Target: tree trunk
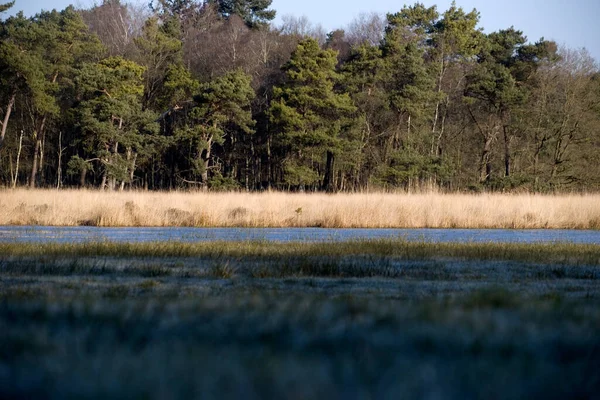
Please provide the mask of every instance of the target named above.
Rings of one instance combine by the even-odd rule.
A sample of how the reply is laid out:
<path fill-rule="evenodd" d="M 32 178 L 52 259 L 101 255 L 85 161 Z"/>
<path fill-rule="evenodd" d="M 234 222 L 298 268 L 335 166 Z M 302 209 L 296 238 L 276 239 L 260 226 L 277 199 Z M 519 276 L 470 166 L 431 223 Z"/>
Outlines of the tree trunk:
<path fill-rule="evenodd" d="M 271 145 L 271 138 L 270 133 L 267 139 L 267 189 L 270 190 L 272 186 L 272 182 L 274 182 L 274 177 L 272 164 Z"/>
<path fill-rule="evenodd" d="M 100 190 L 104 190 L 106 188 L 108 177 L 108 172 L 106 168 L 107 163 L 108 165 L 108 160 L 105 160 L 105 165 L 106 163 L 104 170 L 100 187 Z"/>
<path fill-rule="evenodd" d="M 38 165 L 38 155 L 40 151 L 41 147 L 41 140 L 38 135 L 39 134 L 35 134 L 36 137 L 34 149 L 34 154 L 32 168 L 30 176 L 30 188 L 35 188 L 36 184 L 36 180 Z"/>
<path fill-rule="evenodd" d="M 334 153 L 328 149 L 327 153 L 326 166 L 322 188 L 322 190 L 329 192 L 333 192 L 334 190 L 333 180 L 334 168 Z"/>
<path fill-rule="evenodd" d="M 126 152 L 126 160 L 128 163 L 131 159 L 131 148 L 129 147 L 127 147 Z M 123 179 L 120 184 L 119 189 L 119 191 L 123 191 L 125 187 L 125 183 L 126 183 L 125 179 Z M 125 174 L 123 175 L 128 175 L 128 169 L 129 167 L 126 163 L 125 170 Z"/>
<path fill-rule="evenodd" d="M 437 122 L 439 118 L 440 101 L 437 101 L 434 116 L 434 120 L 432 128 L 431 149 L 430 153 L 433 157 L 436 153 L 436 139 L 438 135 L 436 134 Z"/>
<path fill-rule="evenodd" d="M 467 107 L 472 120 L 476 125 L 484 141 L 484 143 L 480 158 L 479 167 L 479 182 L 484 183 L 489 181 L 491 172 L 491 157 L 492 145 L 498 134 L 497 130 L 499 127 L 499 120 L 493 120 L 494 116 L 488 117 L 488 124 L 484 126 L 481 125 L 475 116 L 471 108 Z"/>
<path fill-rule="evenodd" d="M 446 120 L 448 115 L 448 111 L 450 103 L 450 97 L 447 95 L 444 107 L 444 112 L 441 121 L 440 125 L 440 129 L 436 139 L 436 149 L 434 155 L 441 157 L 443 156 L 442 139 L 444 135 L 445 131 Z"/>
<path fill-rule="evenodd" d="M 436 102 L 433 124 L 432 125 L 432 138 L 431 155 L 433 156 L 437 153 L 436 148 L 436 137 L 438 137 L 436 133 L 437 125 L 440 113 L 440 101 L 439 98 Z M 445 71 L 444 53 L 443 50 L 440 59 L 440 66 L 437 85 L 437 92 L 439 96 L 442 92 L 442 84 Z M 438 149 L 439 147 L 439 138 L 438 139 Z"/>
<path fill-rule="evenodd" d="M 60 189 L 62 177 L 62 164 L 61 166 L 62 159 L 62 155 L 63 151 L 62 146 L 62 131 L 59 131 L 58 146 L 58 153 L 57 174 L 57 189 Z"/>
<path fill-rule="evenodd" d="M 208 139 L 206 149 L 202 152 L 201 157 L 203 164 L 203 169 L 201 174 L 202 188 L 205 192 L 208 188 L 208 174 L 212 143 L 212 139 Z"/>
<path fill-rule="evenodd" d="M 15 104 L 17 92 L 16 93 L 16 89 L 11 96 L 7 105 L 5 115 L 2 123 L 2 127 L 0 133 L 0 150 L 3 146 L 4 141 L 9 119 L 14 105 Z"/>
<path fill-rule="evenodd" d="M 345 189 L 345 185 L 344 174 L 343 174 L 341 169 L 339 170 L 338 171 L 338 176 L 337 181 L 336 190 L 340 191 L 344 191 Z"/>
<path fill-rule="evenodd" d="M 203 158 L 204 169 L 203 170 L 201 174 L 202 189 L 205 191 L 208 189 L 208 175 L 209 159 L 207 158 Z"/>
<path fill-rule="evenodd" d="M 114 176 L 109 177 L 108 180 L 108 189 L 112 191 L 116 190 L 116 182 L 117 184 L 116 176 L 112 175 Z M 118 147 L 119 143 L 115 142 L 113 150 L 113 163 L 114 163 L 117 157 L 118 153 Z"/>
<path fill-rule="evenodd" d="M 533 166 L 533 173 L 537 180 L 538 177 L 539 167 L 539 157 L 542 151 L 545 147 L 548 139 L 546 135 L 544 133 L 544 135 L 541 139 L 536 141 L 536 147 L 533 160 L 534 161 Z"/>
<path fill-rule="evenodd" d="M 479 172 L 480 176 L 479 180 L 481 184 L 489 181 L 490 176 L 491 172 L 491 146 L 493 141 L 494 135 L 493 133 L 488 133 L 485 140 L 483 149 L 481 154 L 480 161 Z"/>
<path fill-rule="evenodd" d="M 134 153 L 131 165 L 130 174 L 129 179 L 130 177 L 129 184 L 129 189 L 131 190 L 133 188 L 134 174 L 136 168 L 137 154 L 138 153 Z M 147 190 L 147 186 L 146 184 L 146 188 Z"/>
<path fill-rule="evenodd" d="M 510 143 L 511 139 L 510 135 L 506 126 L 503 127 L 504 141 L 504 159 L 505 173 L 505 177 L 509 177 L 511 173 L 511 162 Z"/>
<path fill-rule="evenodd" d="M 12 187 L 15 188 L 16 186 L 18 175 L 19 167 L 20 157 L 22 146 L 23 135 L 23 131 L 22 130 L 20 136 L 19 141 L 19 145 L 17 154 L 16 161 L 15 173 L 13 178 Z"/>
<path fill-rule="evenodd" d="M 81 171 L 80 175 L 80 179 L 79 183 L 81 188 L 84 188 L 86 183 L 87 168 L 83 168 Z M 103 187 L 102 185 L 101 190 Z"/>
<path fill-rule="evenodd" d="M 38 167 L 41 172 L 43 166 L 45 133 L 45 129 L 47 118 L 47 113 L 42 118 L 39 128 L 35 136 L 36 142 L 34 150 L 33 166 L 32 167 L 30 179 L 30 187 L 35 189 L 38 170 Z M 56 83 L 58 76 L 58 71 L 53 75 L 52 83 Z"/>
<path fill-rule="evenodd" d="M 38 170 L 39 176 L 38 180 L 43 186 L 45 183 L 45 172 L 44 165 L 45 149 L 46 145 L 45 136 L 46 130 L 45 132 L 45 128 L 41 136 L 41 146 L 39 155 L 39 159 Z"/>
<path fill-rule="evenodd" d="M 250 163 L 249 158 L 247 155 L 245 158 L 245 159 L 244 182 L 245 180 L 245 189 L 248 193 L 249 189 L 249 175 Z"/>

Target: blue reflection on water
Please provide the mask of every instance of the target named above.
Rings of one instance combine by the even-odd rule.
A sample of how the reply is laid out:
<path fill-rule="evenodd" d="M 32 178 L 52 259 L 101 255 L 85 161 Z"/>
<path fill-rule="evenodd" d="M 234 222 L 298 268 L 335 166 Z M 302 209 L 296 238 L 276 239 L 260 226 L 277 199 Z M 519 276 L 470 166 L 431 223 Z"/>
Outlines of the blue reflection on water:
<path fill-rule="evenodd" d="M 33 226 L 0 226 L 0 242 L 96 242 L 100 241 L 129 242 L 181 241 L 186 242 L 213 241 L 240 241 L 259 240 L 281 242 L 333 242 L 366 239 L 404 239 L 410 241 L 443 242 L 519 242 L 523 243 L 564 242 L 600 244 L 600 231 L 586 230 L 519 230 L 497 229 L 338 229 L 316 228 L 204 228 L 158 227 L 115 228 L 97 227 L 55 227 Z"/>

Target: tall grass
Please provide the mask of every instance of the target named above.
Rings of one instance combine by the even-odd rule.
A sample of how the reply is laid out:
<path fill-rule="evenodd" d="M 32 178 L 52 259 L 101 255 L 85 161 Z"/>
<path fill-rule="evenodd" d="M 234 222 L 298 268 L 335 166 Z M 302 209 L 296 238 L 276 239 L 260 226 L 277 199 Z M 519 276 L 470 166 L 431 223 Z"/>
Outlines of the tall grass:
<path fill-rule="evenodd" d="M 275 192 L 259 193 L 119 192 L 107 192 L 84 190 L 28 190 L 19 189 L 0 191 L 0 225 L 45 225 L 68 226 L 86 225 L 99 226 L 188 226 L 211 227 L 318 227 L 343 228 L 504 228 L 600 229 L 600 195 L 594 194 L 581 195 L 573 194 L 555 195 L 521 194 L 444 194 L 437 193 L 413 194 L 365 193 L 355 194 L 295 194 Z"/>
<path fill-rule="evenodd" d="M 404 260 L 442 260 L 447 259 L 493 261 L 514 261 L 541 264 L 600 266 L 600 244 L 547 243 L 530 244 L 524 243 L 433 243 L 383 239 L 381 240 L 366 240 L 335 243 L 301 243 L 253 242 L 209 242 L 187 243 L 173 242 L 137 243 L 99 242 L 66 244 L 58 243 L 35 244 L 31 243 L 0 243 L 0 272 L 3 260 L 28 259 L 46 262 L 56 259 L 74 257 L 117 257 L 146 259 L 157 258 L 168 258 L 172 259 L 193 257 L 199 260 L 216 260 L 224 263 L 225 269 L 229 260 L 271 260 L 285 262 L 297 260 L 319 259 L 324 261 L 371 256 L 376 258 L 387 257 Z"/>

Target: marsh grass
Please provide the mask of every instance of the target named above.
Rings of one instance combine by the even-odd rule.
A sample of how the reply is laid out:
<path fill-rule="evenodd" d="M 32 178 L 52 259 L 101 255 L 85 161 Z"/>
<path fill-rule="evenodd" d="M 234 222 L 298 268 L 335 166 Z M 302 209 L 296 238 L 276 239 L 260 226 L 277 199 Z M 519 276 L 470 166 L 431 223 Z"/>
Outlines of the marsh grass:
<path fill-rule="evenodd" d="M 361 393 L 371 397 L 417 398 L 443 392 L 445 398 L 527 398 L 532 397 L 593 398 L 600 387 L 597 374 L 600 316 L 598 298 L 584 299 L 521 293 L 495 285 L 441 296 L 429 295 L 401 300 L 389 296 L 399 289 L 381 287 L 365 295 L 349 284 L 342 292 L 333 292 L 327 285 L 332 279 L 311 278 L 310 290 L 291 286 L 250 291 L 248 285 L 230 286 L 227 292 L 214 285 L 207 291 L 183 294 L 180 282 L 116 281 L 93 290 L 94 281 L 79 294 L 56 294 L 51 280 L 41 288 L 0 291 L 0 323 L 3 327 L 0 343 L 0 396 L 4 398 L 190 398 L 218 398 L 313 397 Z"/>
<path fill-rule="evenodd" d="M 141 192 L 106 192 L 83 190 L 17 190 L 2 190 L 0 197 L 0 225 L 99 226 L 184 226 L 207 227 L 316 227 L 339 228 L 498 228 L 521 229 L 545 228 L 584 229 L 600 229 L 600 195 L 594 194 L 580 195 L 492 194 L 391 193 L 323 194 L 298 194 L 274 192 L 256 193 Z"/>
<path fill-rule="evenodd" d="M 229 399 L 362 397 L 367 398 L 595 398 L 600 388 L 600 245 L 467 243 L 463 244 L 416 243 L 399 240 L 378 240 L 335 243 L 271 243 L 267 242 L 165 243 L 0 244 L 0 398 L 184 398 Z"/>
<path fill-rule="evenodd" d="M 103 261 L 89 260 L 85 260 L 74 258 L 64 260 L 60 260 L 56 258 L 52 260 L 47 259 L 42 261 L 30 258 L 25 258 L 17 261 L 3 262 L 0 266 L 0 272 L 8 276 L 13 275 L 38 275 L 71 276 L 75 275 L 84 276 L 101 276 L 110 275 L 151 277 L 168 276 L 172 274 L 174 269 L 152 264 L 144 265 L 122 265 L 105 260 Z"/>
<path fill-rule="evenodd" d="M 202 242 L 192 243 L 170 242 L 144 243 L 97 242 L 75 243 L 0 243 L 0 262 L 16 257 L 37 257 L 40 262 L 67 257 L 135 257 L 139 259 L 173 258 L 182 259 L 193 257 L 200 259 L 220 260 L 224 262 L 233 259 L 268 259 L 279 260 L 328 258 L 345 259 L 364 256 L 366 265 L 374 259 L 385 257 L 393 257 L 405 260 L 434 260 L 447 258 L 470 260 L 495 260 L 528 262 L 559 265 L 600 265 L 600 244 L 576 244 L 567 242 L 547 243 L 446 243 L 416 242 L 399 239 L 381 239 L 379 240 L 361 240 L 332 243 L 313 243 L 301 242 L 283 243 L 259 241 L 231 242 Z M 76 264 L 70 267 L 77 268 Z"/>
<path fill-rule="evenodd" d="M 418 282 L 435 281 L 455 282 L 497 280 L 521 282 L 530 282 L 558 280 L 596 282 L 600 280 L 600 245 L 561 243 L 542 244 L 464 243 L 422 243 L 384 239 L 380 240 L 327 243 L 222 242 L 208 243 L 114 243 L 108 242 L 65 244 L 54 243 L 38 244 L 25 244 L 7 243 L 0 244 L 0 274 L 6 277 L 35 276 L 103 276 L 119 279 L 126 277 L 202 279 L 211 278 L 228 280 L 238 278 L 246 279 L 325 278 L 377 278 Z"/>
<path fill-rule="evenodd" d="M 231 266 L 229 262 L 220 262 L 218 261 L 213 264 L 211 268 L 210 273 L 213 277 L 225 279 L 230 279 L 234 277 L 237 273 L 236 268 Z"/>

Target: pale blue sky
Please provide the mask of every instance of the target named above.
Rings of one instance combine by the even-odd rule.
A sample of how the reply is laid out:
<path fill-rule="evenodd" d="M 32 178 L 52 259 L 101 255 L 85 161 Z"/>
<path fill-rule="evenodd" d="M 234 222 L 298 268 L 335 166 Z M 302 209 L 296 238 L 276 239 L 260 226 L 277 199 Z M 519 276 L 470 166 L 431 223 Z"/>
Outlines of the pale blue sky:
<path fill-rule="evenodd" d="M 523 31 L 530 41 L 534 42 L 542 36 L 572 48 L 586 47 L 597 61 L 600 61 L 600 0 L 456 0 L 457 5 L 469 11 L 475 8 L 481 13 L 480 25 L 487 33 L 512 26 Z M 375 12 L 382 13 L 399 11 L 405 3 L 397 0 L 301 0 L 273 0 L 272 6 L 278 13 L 278 20 L 283 15 L 290 14 L 297 17 L 306 16 L 314 24 L 321 24 L 326 31 L 342 28 L 361 12 Z M 34 14 L 42 9 L 63 8 L 71 3 L 81 6 L 93 5 L 93 0 L 17 0 L 14 9 L 24 11 L 26 15 Z M 441 12 L 445 10 L 451 5 L 451 0 L 419 0 L 427 6 L 436 4 Z M 148 0 L 135 0 L 146 4 Z M 415 1 L 406 2 L 411 6 Z M 1 4 L 9 0 L 0 0 Z"/>

